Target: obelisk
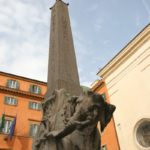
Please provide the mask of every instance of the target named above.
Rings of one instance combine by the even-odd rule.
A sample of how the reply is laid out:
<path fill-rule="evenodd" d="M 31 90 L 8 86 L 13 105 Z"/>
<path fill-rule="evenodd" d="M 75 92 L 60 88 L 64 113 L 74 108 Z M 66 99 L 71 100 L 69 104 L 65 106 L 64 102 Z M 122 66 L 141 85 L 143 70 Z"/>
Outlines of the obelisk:
<path fill-rule="evenodd" d="M 54 5 L 51 9 L 51 20 L 50 41 L 49 53 L 48 74 L 48 83 L 47 88 L 48 86 L 46 97 L 50 96 L 54 90 L 62 89 L 62 88 L 66 89 L 68 93 L 75 95 L 79 95 L 82 91 L 80 86 L 78 73 L 76 59 L 74 47 L 72 34 L 68 10 L 68 4 L 65 3 L 61 0 L 56 0 L 55 4 Z"/>

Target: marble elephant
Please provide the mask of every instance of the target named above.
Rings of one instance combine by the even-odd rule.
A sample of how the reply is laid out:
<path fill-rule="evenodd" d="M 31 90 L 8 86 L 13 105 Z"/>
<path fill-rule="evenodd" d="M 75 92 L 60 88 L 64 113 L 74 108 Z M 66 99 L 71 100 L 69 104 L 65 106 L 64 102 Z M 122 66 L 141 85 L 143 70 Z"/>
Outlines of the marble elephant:
<path fill-rule="evenodd" d="M 49 126 L 45 124 L 45 128 L 46 129 L 42 128 L 44 130 L 40 133 L 45 133 L 43 134 L 39 134 L 34 145 L 34 150 L 100 150 L 101 144 L 101 140 L 100 133 L 101 132 L 103 132 L 108 123 L 109 123 L 116 108 L 115 106 L 106 102 L 105 101 L 101 95 L 90 91 L 79 96 L 65 96 L 67 95 L 66 91 L 62 89 L 63 90 L 56 91 L 51 98 L 49 98 L 46 102 L 47 104 L 44 106 L 52 106 L 48 110 L 51 110 L 51 116 L 49 113 L 49 119 L 48 117 L 50 128 Z M 63 97 L 62 102 L 61 100 L 62 105 L 58 104 L 58 101 Z M 100 122 L 100 132 L 99 131 L 97 127 L 98 122 Z M 56 105 L 60 105 L 57 109 L 52 107 Z M 47 101 L 50 104 L 48 105 Z M 53 125 L 54 123 L 55 121 L 55 125 Z M 42 122 L 41 125 L 42 127 Z M 38 144 L 35 143 L 37 142 Z"/>

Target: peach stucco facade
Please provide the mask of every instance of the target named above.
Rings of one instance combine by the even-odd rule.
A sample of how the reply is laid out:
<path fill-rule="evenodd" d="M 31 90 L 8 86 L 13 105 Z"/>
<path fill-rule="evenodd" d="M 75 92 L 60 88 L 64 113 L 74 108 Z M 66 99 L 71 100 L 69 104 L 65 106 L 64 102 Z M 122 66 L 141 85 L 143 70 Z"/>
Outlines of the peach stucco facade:
<path fill-rule="evenodd" d="M 43 99 L 47 89 L 47 86 L 45 82 L 43 82 L 15 75 L 2 72 L 0 72 L 0 118 L 4 112 L 5 114 L 5 118 L 8 119 L 13 119 L 17 114 L 17 122 L 15 128 L 14 136 L 13 136 L 12 140 L 6 139 L 8 135 L 4 133 L 0 132 L 0 150 L 31 150 L 32 148 L 32 140 L 34 138 L 29 135 L 30 125 L 31 123 L 35 123 L 39 124 L 41 120 L 42 116 L 42 112 L 37 110 L 29 109 L 29 101 L 40 103 Z M 112 119 L 102 135 L 102 145 L 106 146 L 108 150 L 119 150 L 119 147 L 115 130 L 113 119 Z M 99 81 L 99 83 L 93 87 L 93 91 L 100 93 L 100 94 L 105 93 L 107 102 L 109 102 L 109 98 L 106 87 L 104 82 Z M 6 96 L 8 96 L 16 98 L 18 102 L 16 106 L 5 104 L 4 100 Z M 29 91 L 30 87 L 30 85 L 36 85 L 41 87 L 41 92 L 40 94 L 36 94 L 32 93 Z M 7 83 L 9 79 L 10 80 L 18 81 L 19 85 L 18 89 L 15 89 L 7 87 Z"/>
<path fill-rule="evenodd" d="M 40 103 L 43 99 L 47 88 L 46 83 L 35 80 L 30 79 L 23 77 L 2 72 L 0 72 L 0 118 L 4 112 L 5 114 L 5 119 L 13 119 L 17 114 L 17 120 L 15 128 L 15 132 L 13 137 L 12 140 L 6 140 L 7 134 L 1 133 L 0 134 L 0 150 L 8 149 L 15 150 L 31 150 L 32 148 L 32 137 L 29 136 L 30 124 L 35 122 L 36 124 L 40 123 L 42 116 L 42 112 L 39 110 L 29 109 L 29 101 Z M 17 99 L 17 105 L 8 105 L 4 103 L 4 100 L 7 95 L 9 97 L 13 97 Z M 19 85 L 19 89 L 15 89 L 7 87 L 7 81 L 10 80 L 18 81 Z M 39 94 L 35 94 L 30 92 L 29 89 L 31 84 L 41 87 L 41 93 Z"/>
<path fill-rule="evenodd" d="M 120 150 L 119 146 L 118 141 L 117 135 L 114 123 L 114 121 L 112 118 L 110 122 L 108 125 L 105 129 L 103 133 L 102 134 L 101 138 L 102 142 L 102 147 L 103 145 L 106 146 L 107 150 Z M 105 100 L 109 103 L 110 103 L 109 98 L 109 97 L 106 86 L 104 80 L 99 80 L 98 82 L 97 80 L 95 84 L 93 84 L 92 89 L 95 92 L 101 94 L 105 94 Z"/>

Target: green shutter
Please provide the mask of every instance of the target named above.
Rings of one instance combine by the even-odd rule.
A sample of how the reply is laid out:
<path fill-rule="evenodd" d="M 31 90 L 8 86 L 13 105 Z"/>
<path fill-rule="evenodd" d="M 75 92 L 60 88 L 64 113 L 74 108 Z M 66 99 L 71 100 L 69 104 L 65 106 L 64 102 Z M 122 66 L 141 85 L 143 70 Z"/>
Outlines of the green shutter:
<path fill-rule="evenodd" d="M 14 105 L 17 105 L 18 103 L 18 101 L 15 97 L 14 100 L 15 101 Z"/>
<path fill-rule="evenodd" d="M 32 103 L 33 102 L 29 101 L 29 108 L 32 109 Z"/>
<path fill-rule="evenodd" d="M 33 93 L 33 85 L 31 83 L 29 91 L 32 93 Z"/>
<path fill-rule="evenodd" d="M 16 89 L 19 89 L 19 81 L 16 81 Z"/>
<path fill-rule="evenodd" d="M 7 104 L 7 101 L 8 97 L 6 95 L 4 98 L 4 103 Z"/>
<path fill-rule="evenodd" d="M 7 87 L 10 87 L 11 83 L 11 80 L 7 80 Z"/>
<path fill-rule="evenodd" d="M 36 131 L 34 136 L 36 136 L 37 133 L 39 129 L 39 125 L 37 123 L 36 125 Z"/>
<path fill-rule="evenodd" d="M 30 128 L 29 133 L 30 136 L 33 136 L 33 131 L 34 127 L 33 124 L 30 124 Z"/>
<path fill-rule="evenodd" d="M 35 136 L 39 128 L 39 125 L 37 124 L 30 124 L 30 127 L 29 134 L 32 138 L 33 137 Z"/>
<path fill-rule="evenodd" d="M 0 128 L 0 132 L 2 132 L 4 128 L 5 124 L 5 114 L 3 112 L 1 119 Z"/>
<path fill-rule="evenodd" d="M 38 105 L 38 109 L 36 110 L 41 110 L 41 103 L 37 103 Z"/>
<path fill-rule="evenodd" d="M 41 94 L 41 88 L 42 87 L 38 86 L 38 94 Z"/>
<path fill-rule="evenodd" d="M 42 105 L 43 104 L 39 103 L 39 110 L 42 110 Z"/>

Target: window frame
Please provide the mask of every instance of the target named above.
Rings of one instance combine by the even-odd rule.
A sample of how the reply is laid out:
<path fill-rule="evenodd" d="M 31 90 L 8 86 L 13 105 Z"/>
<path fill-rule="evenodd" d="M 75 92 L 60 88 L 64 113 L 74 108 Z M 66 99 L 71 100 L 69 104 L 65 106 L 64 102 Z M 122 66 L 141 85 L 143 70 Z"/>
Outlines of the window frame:
<path fill-rule="evenodd" d="M 4 99 L 4 104 L 12 106 L 17 106 L 18 105 L 18 101 L 17 98 L 10 96 L 5 96 Z"/>
<path fill-rule="evenodd" d="M 8 79 L 7 82 L 7 87 L 13 89 L 19 89 L 19 82 L 16 80 L 12 79 Z"/>
<path fill-rule="evenodd" d="M 29 137 L 33 137 L 33 139 L 36 135 L 38 131 L 40 124 L 39 122 L 32 122 L 32 120 L 29 124 L 29 129 L 28 133 Z M 36 132 L 32 130 L 35 130 L 33 129 L 36 125 L 36 130 L 35 128 Z"/>
<path fill-rule="evenodd" d="M 4 134 L 9 134 L 10 132 L 10 128 L 13 122 L 14 117 L 13 119 L 13 117 L 9 117 L 5 116 L 4 128 L 3 128 L 1 133 Z M 9 126 L 7 122 L 7 129 L 6 126 L 6 121 L 9 122 Z M 5 132 L 6 131 L 8 132 Z"/>
<path fill-rule="evenodd" d="M 143 118 L 139 120 L 136 124 L 134 128 L 134 133 L 133 131 L 134 137 L 134 139 L 136 144 L 138 148 L 145 150 L 149 150 L 150 146 L 148 147 L 146 147 L 139 143 L 141 142 L 138 141 L 138 138 L 137 135 L 138 137 L 137 133 L 140 127 L 146 122 L 150 122 L 150 118 Z"/>
<path fill-rule="evenodd" d="M 30 88 L 29 89 L 30 93 L 37 94 L 41 94 L 41 86 L 33 84 L 30 84 Z"/>
<path fill-rule="evenodd" d="M 32 101 L 33 100 L 29 101 L 29 109 L 33 110 L 40 111 L 42 110 L 42 106 L 40 102 Z M 33 108 L 33 106 L 34 106 L 34 107 Z"/>

